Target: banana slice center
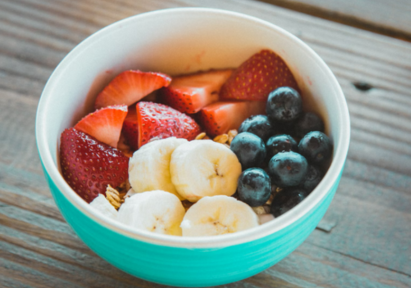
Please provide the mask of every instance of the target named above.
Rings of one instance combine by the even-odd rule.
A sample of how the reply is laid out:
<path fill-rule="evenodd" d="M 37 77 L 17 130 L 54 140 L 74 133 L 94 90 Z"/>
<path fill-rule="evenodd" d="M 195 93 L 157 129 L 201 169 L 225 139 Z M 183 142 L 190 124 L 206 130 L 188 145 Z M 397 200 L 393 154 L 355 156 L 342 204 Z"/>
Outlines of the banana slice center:
<path fill-rule="evenodd" d="M 204 217 L 200 222 L 203 224 L 207 225 L 211 225 L 215 231 L 215 235 L 220 235 L 225 234 L 232 233 L 236 232 L 237 223 L 238 219 L 231 219 L 229 226 L 222 221 L 221 220 L 221 208 L 220 208 L 213 214 L 215 215 Z"/>
<path fill-rule="evenodd" d="M 167 228 L 164 221 L 159 217 L 155 217 L 155 221 L 152 228 L 150 230 L 153 232 L 167 232 Z"/>
<path fill-rule="evenodd" d="M 210 181 L 212 178 L 219 177 L 224 177 L 224 175 L 221 170 L 221 168 L 219 171 L 219 167 L 220 168 L 218 163 L 214 163 L 214 168 L 213 173 L 208 178 Z"/>

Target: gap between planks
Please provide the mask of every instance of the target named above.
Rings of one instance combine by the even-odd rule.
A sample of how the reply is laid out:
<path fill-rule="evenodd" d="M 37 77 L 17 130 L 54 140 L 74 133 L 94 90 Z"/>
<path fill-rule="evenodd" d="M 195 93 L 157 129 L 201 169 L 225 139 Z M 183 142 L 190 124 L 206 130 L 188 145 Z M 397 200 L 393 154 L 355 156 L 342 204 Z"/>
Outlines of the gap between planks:
<path fill-rule="evenodd" d="M 263 2 L 309 15 L 331 21 L 350 26 L 387 36 L 397 38 L 406 41 L 411 41 L 411 32 L 406 23 L 402 25 L 392 24 L 393 21 L 388 21 L 381 16 L 378 18 L 369 11 L 365 9 L 359 9 L 361 13 L 352 13 L 355 6 L 349 1 L 331 1 L 331 4 L 324 1 L 316 1 L 310 2 L 304 1 L 282 0 L 257 0 Z M 380 12 L 384 12 L 388 13 L 390 11 L 398 14 L 398 17 L 402 17 L 403 22 L 408 22 L 407 21 L 406 17 L 408 17 L 407 12 L 402 11 L 404 7 L 399 8 L 392 5 L 396 1 L 385 1 L 384 6 L 380 6 Z M 370 0 L 363 3 L 356 2 L 357 6 L 362 6 L 369 5 L 378 7 L 380 5 Z M 338 3 L 339 7 L 335 7 L 334 3 Z M 406 5 L 410 3 L 402 3 Z"/>

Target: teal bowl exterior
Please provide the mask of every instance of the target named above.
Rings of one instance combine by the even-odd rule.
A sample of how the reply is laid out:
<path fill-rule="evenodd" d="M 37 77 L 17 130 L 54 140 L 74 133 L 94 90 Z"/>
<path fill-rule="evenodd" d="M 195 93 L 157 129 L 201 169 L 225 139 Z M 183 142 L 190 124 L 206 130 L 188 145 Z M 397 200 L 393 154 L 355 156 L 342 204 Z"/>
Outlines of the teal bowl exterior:
<path fill-rule="evenodd" d="M 281 230 L 263 238 L 250 242 L 232 246 L 217 248 L 185 248 L 157 245 L 131 238 L 116 232 L 101 225 L 85 215 L 62 194 L 45 171 L 49 186 L 55 201 L 64 217 L 81 239 L 98 255 L 113 265 L 126 272 L 139 278 L 160 284 L 184 287 L 198 287 L 220 285 L 242 280 L 259 273 L 280 261 L 297 248 L 309 235 L 315 228 L 327 210 L 337 189 L 342 172 L 324 199 L 310 211 L 297 221 Z M 113 243 L 121 248 L 113 250 Z"/>
<path fill-rule="evenodd" d="M 348 152 L 350 133 L 348 108 L 342 91 L 334 75 L 320 57 L 299 39 L 275 25 L 247 15 L 217 9 L 195 8 L 177 8 L 140 14 L 115 23 L 90 36 L 69 53 L 54 71 L 44 89 L 38 107 L 36 121 L 36 141 L 45 175 L 56 203 L 64 217 L 84 243 L 98 255 L 116 267 L 132 275 L 153 282 L 175 286 L 198 287 L 226 284 L 252 276 L 277 263 L 298 247 L 315 228 L 329 206 L 338 186 Z M 210 237 L 179 237 L 138 231 L 107 218 L 95 211 L 72 190 L 64 180 L 59 170 L 59 138 L 62 131 L 73 124 L 89 112 L 96 95 L 113 77 L 122 71 L 136 67 L 144 71 L 161 71 L 170 75 L 175 75 L 213 68 L 237 67 L 252 54 L 263 48 L 269 48 L 279 53 L 290 66 L 305 97 L 313 103 L 313 109 L 322 115 L 325 121 L 326 131 L 334 143 L 333 160 L 324 178 L 314 191 L 301 203 L 287 213 L 258 227 L 235 233 Z"/>

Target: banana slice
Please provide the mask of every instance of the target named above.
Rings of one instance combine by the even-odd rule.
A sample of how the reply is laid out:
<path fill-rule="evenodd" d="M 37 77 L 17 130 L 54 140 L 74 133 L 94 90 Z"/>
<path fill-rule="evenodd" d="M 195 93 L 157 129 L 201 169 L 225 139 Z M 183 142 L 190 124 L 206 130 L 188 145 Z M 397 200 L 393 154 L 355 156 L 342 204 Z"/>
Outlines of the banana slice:
<path fill-rule="evenodd" d="M 117 210 L 113 207 L 104 195 L 100 194 L 94 199 L 94 200 L 90 202 L 90 206 L 106 217 L 116 220 L 117 220 L 118 214 Z"/>
<path fill-rule="evenodd" d="M 191 202 L 195 202 L 205 196 L 224 195 L 230 196 L 234 194 L 237 188 L 237 182 L 241 172 L 241 165 L 236 156 L 230 149 L 219 143 L 209 140 L 193 140 L 177 147 L 172 154 L 170 166 L 171 180 L 175 187 L 178 193 Z"/>
<path fill-rule="evenodd" d="M 162 234 L 181 236 L 182 232 L 180 225 L 185 214 L 185 210 L 179 199 L 174 195 L 165 191 L 158 190 L 148 192 L 135 194 L 129 198 L 127 198 L 120 208 L 117 219 L 120 222 L 138 229 L 152 232 Z"/>
<path fill-rule="evenodd" d="M 259 221 L 257 216 L 250 206 L 231 197 L 225 196 L 214 196 L 210 197 L 204 197 L 196 203 L 187 211 L 181 224 L 182 232 L 183 236 L 199 237 L 200 236 L 211 236 L 237 232 L 255 227 L 259 225 Z"/>
<path fill-rule="evenodd" d="M 176 148 L 181 145 L 188 142 L 186 139 L 178 139 L 174 137 L 158 140 L 148 143 L 135 152 L 129 162 L 129 182 L 134 191 L 138 193 L 155 190 L 161 190 L 169 192 L 177 196 L 181 200 L 185 200 L 182 196 L 178 194 L 171 180 L 170 169 L 170 163 L 171 155 Z"/>

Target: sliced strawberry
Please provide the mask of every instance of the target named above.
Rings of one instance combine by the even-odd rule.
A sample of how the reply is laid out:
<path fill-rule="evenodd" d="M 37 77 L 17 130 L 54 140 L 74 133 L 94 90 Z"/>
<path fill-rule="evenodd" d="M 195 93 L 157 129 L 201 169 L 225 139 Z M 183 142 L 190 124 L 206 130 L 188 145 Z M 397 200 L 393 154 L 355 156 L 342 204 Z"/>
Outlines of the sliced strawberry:
<path fill-rule="evenodd" d="M 124 120 L 127 114 L 127 105 L 117 105 L 115 106 L 110 106 L 96 111 L 89 114 L 79 121 L 74 127 L 76 129 L 96 138 L 99 141 L 109 145 L 116 148 L 120 135 Z"/>
<path fill-rule="evenodd" d="M 168 86 L 171 81 L 171 77 L 163 73 L 149 72 L 144 72 L 136 70 L 129 70 L 121 73 L 110 82 L 97 97 L 95 103 L 96 109 L 103 107 L 120 104 L 124 104 L 128 106 L 138 101 L 152 92 L 164 86 Z"/>
<path fill-rule="evenodd" d="M 281 57 L 272 51 L 267 49 L 255 54 L 238 67 L 223 86 L 220 93 L 220 100 L 249 100 L 266 101 L 269 93 L 279 87 L 286 86 L 299 90 L 296 80 L 288 67 Z"/>
<path fill-rule="evenodd" d="M 184 138 L 188 140 L 193 140 L 201 131 L 200 127 L 191 117 L 172 108 L 166 105 L 150 102 L 144 102 L 142 101 L 137 103 L 136 108 L 138 123 L 138 148 L 147 143 L 153 139 L 162 139 L 170 137 Z"/>
<path fill-rule="evenodd" d="M 83 132 L 79 131 L 74 128 L 70 128 L 63 131 L 61 135 L 60 154 L 60 159 L 62 174 L 64 178 L 72 189 L 87 202 L 91 202 L 99 193 L 104 195 L 108 184 L 116 188 L 128 178 L 128 158 L 124 156 L 122 152 L 97 140 Z"/>
<path fill-rule="evenodd" d="M 206 131 L 207 135 L 212 136 L 212 137 L 226 133 L 231 129 L 238 129 L 242 122 L 249 117 L 253 115 L 265 114 L 265 102 L 255 101 L 244 101 L 238 102 L 232 101 L 230 102 L 216 102 L 204 108 L 199 112 L 199 116 L 201 125 Z"/>
<path fill-rule="evenodd" d="M 198 112 L 204 107 L 214 102 L 218 101 L 218 95 L 222 86 L 230 76 L 234 70 L 232 69 L 227 69 L 225 70 L 213 70 L 174 77 L 170 85 L 161 90 L 164 102 L 171 107 L 176 109 L 181 112 L 191 114 Z"/>
<path fill-rule="evenodd" d="M 123 128 L 122 132 L 125 138 L 127 143 L 133 150 L 137 150 L 138 148 L 138 123 L 136 109 L 136 105 L 133 105 L 129 107 L 128 112 L 123 124 Z"/>

